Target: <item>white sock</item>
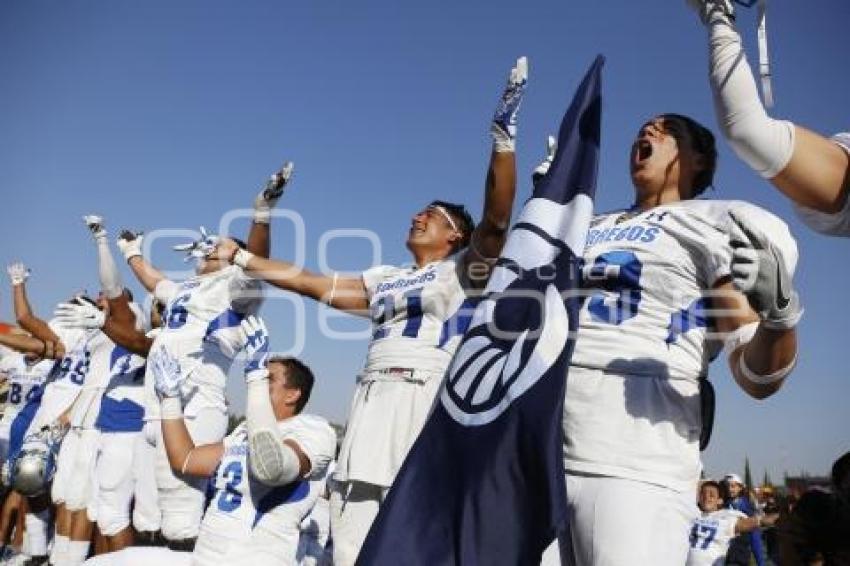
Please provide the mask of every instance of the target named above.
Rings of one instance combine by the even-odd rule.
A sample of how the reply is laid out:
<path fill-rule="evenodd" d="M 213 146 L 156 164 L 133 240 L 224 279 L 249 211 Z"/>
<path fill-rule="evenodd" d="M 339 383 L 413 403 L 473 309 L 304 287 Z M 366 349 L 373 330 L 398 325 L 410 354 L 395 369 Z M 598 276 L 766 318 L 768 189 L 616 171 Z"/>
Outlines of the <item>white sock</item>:
<path fill-rule="evenodd" d="M 61 564 L 65 559 L 69 544 L 69 537 L 65 535 L 56 534 L 54 538 L 54 542 L 52 550 L 50 554 L 50 564 Z"/>
<path fill-rule="evenodd" d="M 90 543 L 89 541 L 79 541 L 71 540 L 68 545 L 67 558 L 67 565 L 74 566 L 83 563 L 86 559 L 89 551 Z"/>
<path fill-rule="evenodd" d="M 46 509 L 38 513 L 27 513 L 25 517 L 24 548 L 27 554 L 31 556 L 43 556 L 47 555 L 48 549 L 48 530 L 49 510 Z"/>
<path fill-rule="evenodd" d="M 771 179 L 780 173 L 787 165 L 793 153 L 795 134 L 794 125 L 788 121 L 776 120 L 767 115 L 760 99 L 753 74 L 742 48 L 741 38 L 731 22 L 718 12 L 714 12 L 708 22 L 709 34 L 709 76 L 714 96 L 715 110 L 720 128 L 737 155 L 764 178 Z"/>

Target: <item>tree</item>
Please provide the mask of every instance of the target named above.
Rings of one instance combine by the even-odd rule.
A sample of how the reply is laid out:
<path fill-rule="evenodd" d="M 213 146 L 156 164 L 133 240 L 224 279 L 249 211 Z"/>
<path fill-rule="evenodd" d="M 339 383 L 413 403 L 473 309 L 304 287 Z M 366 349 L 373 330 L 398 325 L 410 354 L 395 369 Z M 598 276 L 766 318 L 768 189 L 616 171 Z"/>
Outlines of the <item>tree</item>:
<path fill-rule="evenodd" d="M 747 489 L 751 489 L 754 485 L 752 479 L 752 478 L 748 456 L 745 459 L 744 480 L 744 484 Z"/>
<path fill-rule="evenodd" d="M 762 483 L 762 487 L 772 487 L 773 485 L 770 477 L 767 470 L 765 468 Z"/>

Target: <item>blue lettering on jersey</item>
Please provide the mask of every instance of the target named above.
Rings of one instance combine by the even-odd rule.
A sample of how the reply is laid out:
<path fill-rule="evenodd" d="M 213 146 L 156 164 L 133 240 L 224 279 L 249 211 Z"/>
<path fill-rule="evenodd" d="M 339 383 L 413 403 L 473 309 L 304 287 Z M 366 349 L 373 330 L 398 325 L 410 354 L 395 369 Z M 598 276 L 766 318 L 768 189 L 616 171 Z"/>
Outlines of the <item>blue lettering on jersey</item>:
<path fill-rule="evenodd" d="M 596 288 L 600 290 L 593 294 L 587 304 L 589 312 L 594 320 L 618 325 L 636 316 L 641 298 L 640 280 L 642 269 L 642 264 L 634 253 L 625 251 L 612 251 L 599 255 L 592 264 L 583 266 L 583 287 L 588 288 Z"/>
<path fill-rule="evenodd" d="M 703 521 L 699 520 L 693 525 L 690 535 L 690 544 L 692 548 L 697 548 L 697 545 L 700 544 L 699 548 L 705 550 L 715 538 L 720 524 L 716 521 L 701 522 Z"/>
<path fill-rule="evenodd" d="M 405 301 L 403 305 L 396 305 L 394 295 L 389 294 L 376 297 L 370 306 L 371 317 L 377 328 L 373 335 L 373 340 L 385 338 L 389 331 L 384 326 L 386 322 L 398 316 L 402 309 L 406 310 L 406 322 L 401 336 L 412 338 L 417 338 L 421 326 L 423 314 L 421 298 L 423 287 L 407 290 L 400 298 Z"/>
<path fill-rule="evenodd" d="M 243 480 L 243 470 L 242 463 L 237 460 L 228 463 L 222 472 L 222 477 L 225 481 L 225 486 L 220 495 L 217 503 L 218 509 L 224 512 L 231 512 L 238 508 L 241 504 L 243 495 L 238 489 Z"/>
<path fill-rule="evenodd" d="M 471 297 L 464 300 L 456 312 L 443 323 L 438 344 L 438 348 L 442 348 L 454 337 L 463 335 L 470 325 L 475 309 L 480 301 L 480 298 L 473 298 Z"/>
<path fill-rule="evenodd" d="M 91 354 L 87 347 L 80 350 L 76 350 L 67 355 L 51 370 L 51 374 L 55 374 L 57 382 L 67 377 L 70 381 L 76 385 L 82 385 L 89 370 Z"/>
<path fill-rule="evenodd" d="M 189 313 L 185 305 L 191 298 L 191 294 L 187 293 L 177 297 L 168 305 L 163 315 L 163 325 L 168 329 L 177 329 L 183 327 L 187 321 Z"/>
<path fill-rule="evenodd" d="M 386 291 L 399 289 L 415 285 L 419 285 L 434 281 L 437 276 L 436 270 L 433 267 L 426 272 L 415 277 L 409 278 L 402 278 L 389 282 L 379 283 L 375 291 L 375 295 Z"/>
<path fill-rule="evenodd" d="M 588 235 L 586 241 L 586 246 L 592 246 L 604 242 L 628 240 L 629 241 L 640 241 L 646 243 L 650 243 L 656 240 L 657 236 L 660 231 L 659 227 L 651 225 L 639 225 L 626 225 L 603 229 L 592 229 L 588 231 Z"/>

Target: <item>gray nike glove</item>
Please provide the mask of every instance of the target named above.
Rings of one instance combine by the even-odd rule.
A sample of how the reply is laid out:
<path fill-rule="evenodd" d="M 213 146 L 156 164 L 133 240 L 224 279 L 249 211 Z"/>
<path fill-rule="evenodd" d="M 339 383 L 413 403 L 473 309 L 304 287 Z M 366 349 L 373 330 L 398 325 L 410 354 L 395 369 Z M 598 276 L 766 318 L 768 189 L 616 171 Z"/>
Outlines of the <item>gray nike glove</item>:
<path fill-rule="evenodd" d="M 759 316 L 766 327 L 778 330 L 785 330 L 795 327 L 803 313 L 798 294 L 793 288 L 792 278 L 783 259 L 781 250 L 750 220 L 730 210 L 729 214 L 733 221 L 729 240 L 733 250 L 731 269 L 734 286 L 745 294 L 752 308 Z"/>

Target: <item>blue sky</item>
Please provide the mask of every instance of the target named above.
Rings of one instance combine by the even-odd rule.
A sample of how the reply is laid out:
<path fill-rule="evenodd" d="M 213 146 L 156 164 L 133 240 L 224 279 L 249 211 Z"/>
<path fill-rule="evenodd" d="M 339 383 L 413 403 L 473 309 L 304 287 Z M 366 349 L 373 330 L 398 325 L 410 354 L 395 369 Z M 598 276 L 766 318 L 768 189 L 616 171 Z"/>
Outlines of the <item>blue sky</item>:
<path fill-rule="evenodd" d="M 36 309 L 46 317 L 56 302 L 76 288 L 97 289 L 94 252 L 79 216 L 93 211 L 105 215 L 114 235 L 119 227 L 177 229 L 218 226 L 225 211 L 247 207 L 266 176 L 288 158 L 296 162 L 296 177 L 281 204 L 303 216 L 307 267 L 316 267 L 319 238 L 331 228 L 367 228 L 379 235 L 385 264 L 407 261 L 403 241 L 411 214 L 433 197 L 461 201 L 479 211 L 489 143 L 487 125 L 508 70 L 517 56 L 528 55 L 532 76 L 520 118 L 518 155 L 521 179 L 527 179 L 587 65 L 600 52 L 608 57 L 604 78 L 603 146 L 598 209 L 630 205 L 632 192 L 627 163 L 629 143 L 641 122 L 660 112 L 682 112 L 715 127 L 707 81 L 704 32 L 682 0 L 647 2 L 504 1 L 424 2 L 319 0 L 314 2 L 190 0 L 177 3 L 160 0 L 67 1 L 20 0 L 0 3 L 0 187 L 5 215 L 0 230 L 0 263 L 22 258 L 34 270 L 29 289 Z M 736 159 L 721 141 L 716 197 L 749 199 L 786 218 L 799 239 L 801 254 L 797 281 L 808 311 L 800 329 L 801 354 L 797 371 L 778 395 L 758 404 L 738 390 L 721 360 L 711 370 L 719 402 L 714 440 L 705 457 L 708 474 L 741 471 L 747 454 L 756 475 L 825 471 L 850 445 L 850 382 L 843 359 L 850 305 L 838 292 L 850 276 L 847 241 L 813 236 L 794 219 L 787 203 Z M 847 129 L 846 94 L 850 89 L 843 38 L 850 7 L 845 0 L 806 2 L 772 1 L 768 20 L 778 114 L 825 133 Z M 310 409 L 338 421 L 343 421 L 367 342 L 330 340 L 319 333 L 317 307 L 305 305 L 306 331 L 296 331 L 296 306 L 279 294 L 264 307 L 279 350 L 305 340 L 304 356 L 320 377 Z M 337 270 L 362 270 L 373 256 L 366 240 L 337 239 L 330 244 L 327 261 Z M 274 225 L 273 256 L 292 258 L 299 234 L 283 219 Z M 755 54 L 755 14 L 747 10 L 738 17 L 751 55 Z M 173 270 L 183 266 L 163 245 L 155 247 L 154 262 Z M 243 402 L 241 384 L 236 379 L 229 389 L 237 409 Z M 2 317 L 11 318 L 8 291 L 0 293 Z M 336 319 L 335 329 L 358 325 Z"/>

